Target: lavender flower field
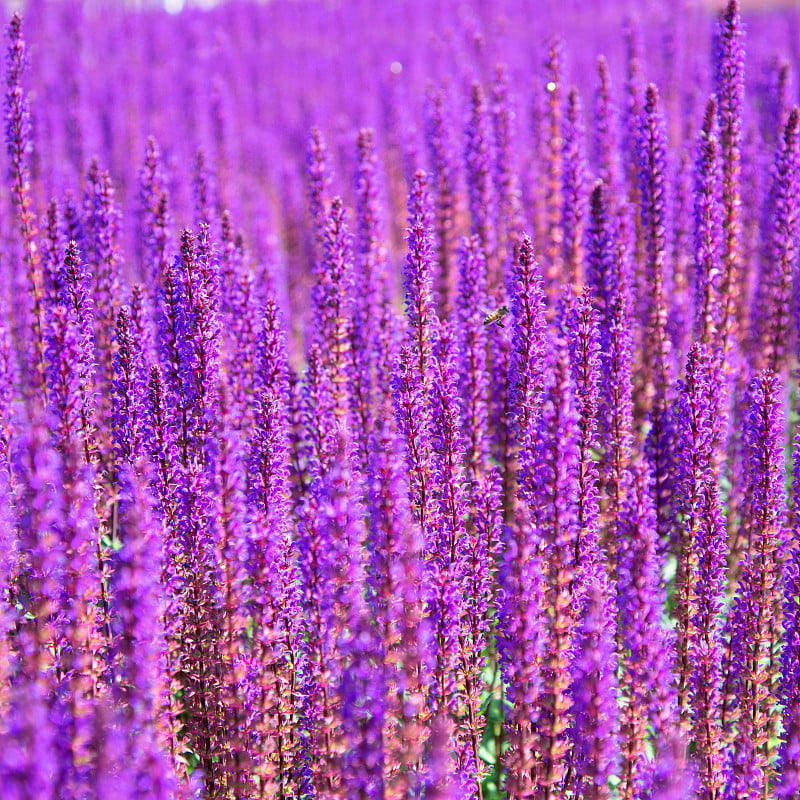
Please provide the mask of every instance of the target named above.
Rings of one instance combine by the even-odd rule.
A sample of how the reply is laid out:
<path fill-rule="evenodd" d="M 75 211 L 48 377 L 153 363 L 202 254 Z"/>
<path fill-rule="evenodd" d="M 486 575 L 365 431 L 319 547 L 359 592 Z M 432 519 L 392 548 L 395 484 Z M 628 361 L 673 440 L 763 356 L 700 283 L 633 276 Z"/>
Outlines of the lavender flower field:
<path fill-rule="evenodd" d="M 0 180 L 0 798 L 16 800 L 785 800 L 800 799 L 800 84 L 800 6 L 772 10 L 678 0 L 277 0 L 265 4 L 236 0 L 203 8 L 30 0 L 19 13 L 4 9 L 5 172 Z"/>

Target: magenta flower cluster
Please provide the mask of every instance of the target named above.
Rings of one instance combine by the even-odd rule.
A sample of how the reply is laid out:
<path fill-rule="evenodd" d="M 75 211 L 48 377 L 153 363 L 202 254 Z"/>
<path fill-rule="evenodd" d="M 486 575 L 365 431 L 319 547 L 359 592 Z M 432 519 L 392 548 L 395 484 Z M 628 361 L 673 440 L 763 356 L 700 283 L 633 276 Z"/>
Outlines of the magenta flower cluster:
<path fill-rule="evenodd" d="M 732 0 L 716 17 L 704 4 L 663 0 L 462 0 L 229 2 L 170 15 L 157 8 L 33 0 L 6 26 L 5 103 L 6 176 L 0 198 L 0 796 L 13 800 L 786 800 L 800 798 L 800 447 L 798 389 L 800 302 L 800 120 L 796 78 L 800 10 L 750 11 Z"/>

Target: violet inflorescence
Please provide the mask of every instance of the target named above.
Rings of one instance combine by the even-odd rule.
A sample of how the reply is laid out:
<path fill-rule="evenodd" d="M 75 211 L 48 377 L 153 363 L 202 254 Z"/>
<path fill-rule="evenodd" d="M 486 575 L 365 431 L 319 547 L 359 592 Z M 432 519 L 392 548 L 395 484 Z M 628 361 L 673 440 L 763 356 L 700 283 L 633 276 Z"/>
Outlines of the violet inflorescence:
<path fill-rule="evenodd" d="M 408 800 L 786 800 L 800 797 L 800 435 L 797 431 L 800 303 L 800 114 L 795 106 L 796 11 L 761 11 L 732 0 L 716 16 L 703 4 L 596 0 L 590 26 L 579 3 L 511 0 L 384 3 L 225 2 L 172 14 L 144 5 L 49 4 L 33 0 L 6 27 L 4 114 L 7 170 L 0 219 L 0 790 L 13 800 Z"/>

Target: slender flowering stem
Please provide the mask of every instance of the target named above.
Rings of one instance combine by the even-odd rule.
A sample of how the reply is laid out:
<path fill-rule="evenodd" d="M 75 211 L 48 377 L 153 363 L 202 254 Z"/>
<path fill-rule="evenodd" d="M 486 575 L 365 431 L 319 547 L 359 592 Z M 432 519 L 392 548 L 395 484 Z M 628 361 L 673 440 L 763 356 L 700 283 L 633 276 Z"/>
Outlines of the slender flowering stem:
<path fill-rule="evenodd" d="M 17 212 L 20 232 L 23 244 L 26 273 L 31 305 L 31 343 L 33 350 L 32 359 L 35 378 L 34 391 L 42 394 L 43 400 L 45 389 L 45 328 L 41 260 L 36 241 L 38 235 L 28 161 L 32 150 L 29 101 L 28 96 L 21 82 L 28 63 L 27 47 L 22 34 L 22 16 L 15 11 L 7 29 L 8 47 L 6 55 L 7 89 L 5 102 L 6 146 L 10 161 L 11 194 Z"/>
<path fill-rule="evenodd" d="M 742 236 L 741 187 L 744 80 L 744 67 L 743 34 L 738 0 L 730 0 L 720 17 L 715 33 L 715 91 L 718 103 L 722 165 L 722 198 L 723 220 L 722 275 L 721 288 L 722 308 L 719 343 L 727 354 L 735 344 L 739 309 L 735 306 L 742 279 Z"/>
<path fill-rule="evenodd" d="M 406 313 L 409 321 L 410 336 L 415 352 L 415 368 L 418 379 L 427 390 L 430 380 L 429 374 L 433 337 L 436 321 L 436 314 L 432 294 L 432 278 L 434 271 L 432 230 L 431 225 L 430 199 L 427 190 L 427 178 L 424 172 L 418 171 L 414 176 L 409 199 L 409 212 L 407 234 L 408 251 L 404 276 Z"/>
<path fill-rule="evenodd" d="M 721 219 L 721 178 L 718 131 L 716 122 L 717 112 L 716 99 L 712 97 L 707 106 L 699 142 L 696 173 L 694 211 L 695 217 L 695 264 L 696 272 L 694 336 L 709 348 L 717 341 L 717 328 L 721 321 L 720 302 L 720 277 L 722 234 Z"/>
<path fill-rule="evenodd" d="M 584 237 L 588 209 L 586 187 L 585 129 L 582 117 L 583 109 L 577 90 L 573 87 L 568 94 L 566 115 L 564 128 L 563 179 L 563 242 L 564 248 L 563 261 L 566 272 L 566 282 L 576 286 L 581 283 L 582 272 Z"/>
<path fill-rule="evenodd" d="M 800 110 L 795 107 L 790 114 L 782 135 L 775 159 L 771 200 L 772 221 L 769 264 L 764 265 L 767 272 L 760 277 L 767 290 L 762 298 L 769 311 L 763 344 L 766 366 L 777 374 L 787 368 L 787 355 L 795 349 L 791 321 L 793 301 L 792 281 L 796 270 L 798 257 L 797 242 L 800 235 L 800 209 L 797 198 L 800 187 L 800 146 L 798 142 L 798 126 L 800 122 Z"/>

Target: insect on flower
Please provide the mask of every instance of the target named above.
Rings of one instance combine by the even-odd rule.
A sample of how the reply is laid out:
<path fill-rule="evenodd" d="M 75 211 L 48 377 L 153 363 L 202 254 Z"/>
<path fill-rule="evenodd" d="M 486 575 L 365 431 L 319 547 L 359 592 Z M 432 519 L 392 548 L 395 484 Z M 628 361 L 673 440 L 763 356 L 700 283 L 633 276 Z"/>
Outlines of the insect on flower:
<path fill-rule="evenodd" d="M 507 305 L 502 305 L 495 310 L 487 313 L 483 322 L 484 325 L 497 324 L 501 327 L 503 327 L 503 318 L 511 311 Z"/>

